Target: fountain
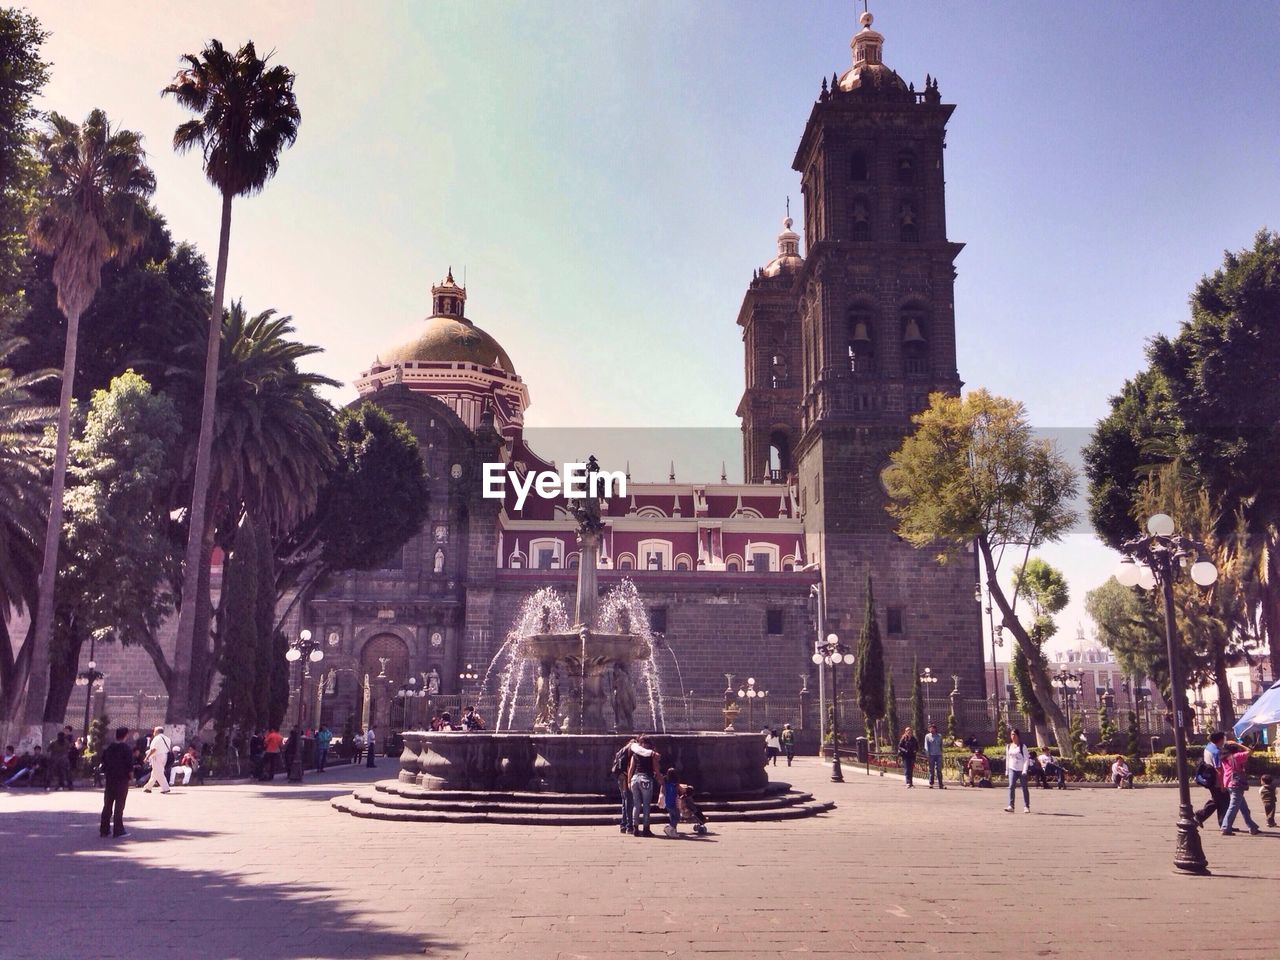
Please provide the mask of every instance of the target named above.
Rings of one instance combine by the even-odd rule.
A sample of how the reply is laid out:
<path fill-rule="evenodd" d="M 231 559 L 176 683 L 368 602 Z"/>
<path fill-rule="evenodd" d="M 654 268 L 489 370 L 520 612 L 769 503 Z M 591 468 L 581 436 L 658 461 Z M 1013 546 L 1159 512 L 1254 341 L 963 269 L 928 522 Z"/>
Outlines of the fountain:
<path fill-rule="evenodd" d="M 630 580 L 613 590 L 601 609 L 597 579 L 597 559 L 603 527 L 598 500 L 589 496 L 569 503 L 577 523 L 580 557 L 572 625 L 552 588 L 543 588 L 526 599 L 511 633 L 485 673 L 485 682 L 504 656 L 498 712 L 492 732 L 404 731 L 399 777 L 332 802 L 338 808 L 360 816 L 425 820 L 485 819 L 506 822 L 601 823 L 616 817 L 617 782 L 609 771 L 613 756 L 636 729 L 637 671 L 647 689 L 652 738 L 665 764 L 676 767 L 682 781 L 695 784 L 700 794 L 731 812 L 724 819 L 769 819 L 812 815 L 830 807 L 768 780 L 762 739 L 757 732 L 665 732 L 654 646 L 645 623 L 635 622 L 645 611 Z M 534 667 L 534 715 L 531 732 L 512 729 L 522 681 L 529 666 Z M 598 468 L 593 456 L 587 460 L 587 491 Z M 549 805 L 557 811 L 551 820 L 537 820 Z M 746 804 L 746 812 L 732 813 L 734 803 Z"/>

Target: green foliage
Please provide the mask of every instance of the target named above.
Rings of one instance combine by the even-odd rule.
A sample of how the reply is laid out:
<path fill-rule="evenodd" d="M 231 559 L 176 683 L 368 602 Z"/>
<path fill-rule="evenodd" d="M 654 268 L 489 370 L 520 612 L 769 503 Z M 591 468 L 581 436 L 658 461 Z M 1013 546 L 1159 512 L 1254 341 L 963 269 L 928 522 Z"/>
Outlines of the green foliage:
<path fill-rule="evenodd" d="M 1081 715 L 1081 711 L 1077 711 L 1072 715 L 1069 725 L 1070 750 L 1072 758 L 1078 769 L 1082 769 L 1088 750 L 1088 744 L 1084 736 Z"/>
<path fill-rule="evenodd" d="M 272 641 L 274 636 L 276 599 L 274 550 L 267 525 L 259 519 L 255 527 L 255 539 L 257 544 L 256 597 L 254 615 L 256 654 L 256 668 L 254 676 L 254 726 L 261 727 L 266 724 L 271 708 L 271 694 L 274 674 L 287 671 L 287 662 L 274 659 L 272 655 Z"/>
<path fill-rule="evenodd" d="M 1027 659 L 1020 648 L 1015 648 L 1011 662 L 1010 680 L 1013 685 L 1018 708 L 1031 719 L 1037 727 L 1046 723 L 1046 715 L 1034 693 Z M 1047 676 L 1048 660 L 1043 651 L 1037 648 L 1037 668 Z"/>
<path fill-rule="evenodd" d="M 958 719 L 955 713 L 949 713 L 946 722 L 945 738 L 947 743 L 952 743 L 962 738 L 961 734 L 958 727 Z"/>
<path fill-rule="evenodd" d="M 1126 734 L 1126 754 L 1135 762 L 1140 756 L 1140 733 L 1137 712 L 1130 709 L 1127 713 Z"/>
<path fill-rule="evenodd" d="M 1085 595 L 1085 606 L 1097 629 L 1098 637 L 1114 655 L 1126 674 L 1151 676 L 1158 684 L 1168 685 L 1168 661 L 1165 640 L 1152 601 L 1143 597 L 1137 589 L 1124 587 L 1113 577 Z"/>
<path fill-rule="evenodd" d="M 93 757 L 99 754 L 113 737 L 108 715 L 102 714 L 92 720 L 90 724 L 84 753 L 85 757 Z"/>
<path fill-rule="evenodd" d="M 1099 732 L 1098 746 L 1103 750 L 1111 750 L 1115 748 L 1118 738 L 1118 731 L 1116 725 L 1106 704 L 1104 697 L 1099 704 L 1098 710 Z"/>
<path fill-rule="evenodd" d="M 884 697 L 886 711 L 885 715 L 888 737 L 890 745 L 895 745 L 902 732 L 899 722 L 897 711 L 897 704 L 892 675 L 888 674 L 886 678 Z"/>
<path fill-rule="evenodd" d="M 429 513 L 429 493 L 424 466 L 416 439 L 406 426 L 375 404 L 365 401 L 355 408 L 340 410 L 337 420 L 337 461 L 321 493 L 313 520 L 294 536 L 293 553 L 318 548 L 321 565 L 331 571 L 376 569 L 418 532 Z"/>
<path fill-rule="evenodd" d="M 13 8 L 0 8 L 0 90 L 0 330 L 8 331 L 10 323 L 22 312 L 24 305 L 23 291 L 29 271 L 29 252 L 24 232 L 31 212 L 40 171 L 31 149 L 32 126 L 38 115 L 36 103 L 48 79 L 48 65 L 40 56 L 41 47 L 48 35 L 36 18 L 25 11 Z"/>
<path fill-rule="evenodd" d="M 869 734 L 868 739 L 874 744 L 874 722 L 884 717 L 886 709 L 886 685 L 883 652 L 875 606 L 871 576 L 867 575 L 867 580 L 864 619 L 858 643 L 854 681 L 858 704 L 867 722 Z"/>
<path fill-rule="evenodd" d="M 174 480 L 170 452 L 182 428 L 170 399 L 154 394 L 146 380 L 130 370 L 111 381 L 107 389 L 94 392 L 88 413 L 70 446 L 69 486 L 66 492 L 62 559 L 60 564 L 56 632 L 66 643 L 70 634 L 80 640 L 93 636 L 100 642 L 114 639 L 126 644 L 152 645 L 162 619 L 172 610 L 173 599 L 167 583 L 172 554 L 167 507 L 159 493 Z"/>
<path fill-rule="evenodd" d="M 270 672 L 271 663 L 260 661 L 257 611 L 258 571 L 258 548 L 253 525 L 246 516 L 237 529 L 232 549 L 224 561 L 222 594 L 218 614 L 218 628 L 221 640 L 221 655 L 218 666 L 222 676 L 220 692 L 219 738 L 225 740 L 227 732 L 234 728 L 252 729 L 258 719 L 255 694 L 256 676 L 260 669 Z"/>
<path fill-rule="evenodd" d="M 47 522 L 48 494 L 44 465 L 51 456 L 47 432 L 56 411 L 41 404 L 34 394 L 42 380 L 49 378 L 49 372 L 18 374 L 9 366 L 21 340 L 0 341 L 0 558 L 0 621 L 13 608 L 19 609 L 33 601 L 42 558 L 43 538 Z M 0 656 L 0 671 L 11 662 L 10 658 Z M 1 671 L 0 680 L 8 681 L 8 677 Z M 2 636 L 7 646 L 8 638 L 6 631 Z"/>
<path fill-rule="evenodd" d="M 1070 505 L 1077 484 L 1071 467 L 1048 441 L 1036 439 L 1022 404 L 978 389 L 960 398 L 937 393 L 931 395 L 929 408 L 913 417 L 916 429 L 892 456 L 884 477 L 891 499 L 889 511 L 897 521 L 897 533 L 914 545 L 939 549 L 941 559 L 949 559 L 967 550 L 980 537 L 992 548 L 1014 545 L 1033 547 L 1059 539 L 1077 519 Z"/>
<path fill-rule="evenodd" d="M 913 731 L 922 742 L 925 734 L 925 711 L 923 699 L 923 687 L 917 658 L 913 658 L 913 665 L 911 701 L 911 712 Z"/>

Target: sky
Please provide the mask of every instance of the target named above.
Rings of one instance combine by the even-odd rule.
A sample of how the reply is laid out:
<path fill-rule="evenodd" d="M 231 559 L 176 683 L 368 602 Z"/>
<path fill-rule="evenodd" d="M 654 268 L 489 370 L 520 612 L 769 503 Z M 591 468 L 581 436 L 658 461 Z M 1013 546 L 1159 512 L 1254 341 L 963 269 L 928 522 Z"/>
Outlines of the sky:
<path fill-rule="evenodd" d="M 254 311 L 271 307 L 295 317 L 299 338 L 325 348 L 315 367 L 347 385 L 383 347 L 404 340 L 429 312 L 429 288 L 451 267 L 468 282 L 468 315 L 503 344 L 531 391 L 530 427 L 734 428 L 744 372 L 736 313 L 752 271 L 773 256 L 786 198 L 800 196 L 791 161 L 822 78 L 847 68 L 861 3 L 742 0 L 624 3 L 619 0 L 189 4 L 62 0 L 27 5 L 52 33 L 43 53 L 54 65 L 42 107 L 80 119 L 93 107 L 143 135 L 158 182 L 155 202 L 178 238 L 215 253 L 219 202 L 194 155 L 176 156 L 168 146 L 183 111 L 158 93 L 178 69 L 178 57 L 215 36 L 230 47 L 250 39 L 296 72 L 301 134 L 265 191 L 234 206 L 228 289 Z M 966 384 L 1021 399 L 1038 426 L 1088 429 L 1107 409 L 1107 399 L 1142 366 L 1148 337 L 1176 331 L 1196 281 L 1279 217 L 1280 3 L 1053 2 L 955 3 L 874 0 L 875 27 L 886 36 L 884 61 L 921 89 L 926 72 L 939 79 L 943 101 L 958 105 L 947 130 L 948 234 L 967 245 L 957 261 L 956 309 L 959 370 Z M 1116 559 L 1084 533 L 1041 552 L 1066 572 L 1074 590 L 1061 632 L 1074 635 L 1084 593 L 1105 579 Z"/>

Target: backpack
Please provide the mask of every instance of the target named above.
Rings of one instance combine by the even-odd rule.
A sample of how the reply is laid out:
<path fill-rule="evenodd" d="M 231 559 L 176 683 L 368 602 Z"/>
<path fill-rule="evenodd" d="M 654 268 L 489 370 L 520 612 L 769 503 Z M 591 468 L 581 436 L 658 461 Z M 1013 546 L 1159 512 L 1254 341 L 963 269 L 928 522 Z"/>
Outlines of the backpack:
<path fill-rule="evenodd" d="M 781 743 L 785 746 L 792 744 L 794 741 L 794 731 L 789 729 L 784 729 L 781 734 Z"/>
<path fill-rule="evenodd" d="M 620 776 L 626 771 L 629 760 L 630 752 L 630 743 L 619 750 L 614 756 L 610 770 L 610 774 L 615 777 Z"/>
<path fill-rule="evenodd" d="M 1193 778 L 1195 783 L 1203 787 L 1213 789 L 1218 783 L 1218 772 L 1212 765 L 1207 763 L 1202 759 L 1199 763 L 1195 771 Z"/>

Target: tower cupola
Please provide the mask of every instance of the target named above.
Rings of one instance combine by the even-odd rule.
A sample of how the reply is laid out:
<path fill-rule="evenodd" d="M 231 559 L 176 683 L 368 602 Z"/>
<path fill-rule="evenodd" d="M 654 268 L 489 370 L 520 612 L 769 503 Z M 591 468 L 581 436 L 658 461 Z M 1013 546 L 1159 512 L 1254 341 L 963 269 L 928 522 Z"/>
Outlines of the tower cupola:
<path fill-rule="evenodd" d="M 455 283 L 450 266 L 445 280 L 431 288 L 433 307 L 432 317 L 444 317 L 463 318 L 465 314 L 466 288 Z"/>
<path fill-rule="evenodd" d="M 783 222 L 783 231 L 777 235 L 777 255 L 763 267 L 762 274 L 767 277 L 772 277 L 797 270 L 803 265 L 803 258 L 799 252 L 800 236 L 792 229 L 793 221 L 789 213 L 789 198 L 787 204 L 787 215 Z"/>

